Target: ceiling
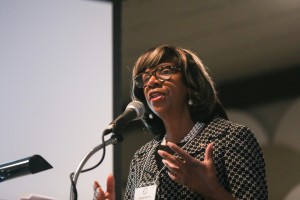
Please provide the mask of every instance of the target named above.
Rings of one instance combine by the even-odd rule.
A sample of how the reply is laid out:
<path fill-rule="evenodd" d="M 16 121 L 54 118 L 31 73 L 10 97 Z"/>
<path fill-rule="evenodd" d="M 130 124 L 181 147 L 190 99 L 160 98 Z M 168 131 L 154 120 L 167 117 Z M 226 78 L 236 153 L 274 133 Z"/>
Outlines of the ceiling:
<path fill-rule="evenodd" d="M 209 69 L 214 80 L 219 84 L 229 81 L 240 79 L 286 68 L 296 67 L 300 67 L 300 0 L 221 0 L 217 1 L 201 0 L 125 0 L 122 4 L 122 56 L 121 60 L 122 66 L 122 96 L 125 105 L 130 101 L 130 97 L 131 69 L 136 59 L 146 50 L 158 44 L 170 44 L 189 49 L 197 53 L 204 63 Z"/>

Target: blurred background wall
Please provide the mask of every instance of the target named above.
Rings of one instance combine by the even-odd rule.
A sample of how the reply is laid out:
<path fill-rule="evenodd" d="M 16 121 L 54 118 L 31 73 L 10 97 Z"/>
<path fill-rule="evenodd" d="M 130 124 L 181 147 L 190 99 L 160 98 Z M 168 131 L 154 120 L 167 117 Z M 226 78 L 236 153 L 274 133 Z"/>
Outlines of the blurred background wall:
<path fill-rule="evenodd" d="M 137 0 L 125 0 L 122 4 L 122 78 L 122 100 L 124 109 L 130 100 L 131 69 L 139 55 L 149 48 L 159 44 L 171 44 L 190 49 L 198 54 L 210 71 L 216 83 L 222 101 L 232 121 L 246 125 L 254 131 L 265 155 L 270 200 L 295 200 L 300 198 L 300 176 L 298 172 L 300 167 L 300 122 L 300 55 L 300 0 L 222 0 L 218 1 L 180 0 L 149 1 Z M 122 179 L 123 191 L 125 188 L 130 160 L 137 149 L 153 137 L 146 133 L 139 122 L 132 122 L 124 131 L 124 141 L 121 145 L 120 157 L 122 161 Z"/>
<path fill-rule="evenodd" d="M 113 62 L 112 46 L 113 42 L 112 29 L 112 3 L 100 1 L 48 0 L 43 1 L 35 0 L 20 1 L 16 0 L 1 0 L 0 5 L 0 134 L 0 165 L 4 164 L 0 171 L 0 200 L 17 200 L 32 193 L 49 196 L 55 199 L 66 200 L 70 195 L 71 182 L 69 177 L 70 173 L 75 171 L 83 157 L 95 146 L 101 143 L 101 131 L 105 129 L 113 116 Z M 29 157 L 35 154 L 41 154 L 54 168 L 41 173 L 5 180 L 5 163 Z M 79 199 L 92 199 L 93 195 L 92 184 L 96 177 L 104 176 L 113 170 L 112 148 L 108 146 L 105 162 L 96 170 L 80 175 L 77 186 Z M 83 168 L 89 167 L 97 163 L 102 153 L 98 153 Z M 104 184 L 106 179 L 100 180 Z M 30 170 L 35 171 L 31 166 Z M 24 171 L 19 169 L 14 171 Z"/>

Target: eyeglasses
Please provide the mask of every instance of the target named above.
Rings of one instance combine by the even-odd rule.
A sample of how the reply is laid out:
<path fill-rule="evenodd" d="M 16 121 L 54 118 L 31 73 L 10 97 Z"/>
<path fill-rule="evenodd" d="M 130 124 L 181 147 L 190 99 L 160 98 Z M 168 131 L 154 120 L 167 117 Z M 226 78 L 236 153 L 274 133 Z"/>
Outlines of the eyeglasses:
<path fill-rule="evenodd" d="M 154 70 L 151 72 L 143 72 L 135 76 L 134 79 L 135 84 L 138 88 L 142 88 L 146 87 L 151 77 L 151 76 L 155 76 L 156 79 L 162 82 L 168 80 L 172 77 L 172 74 L 177 73 L 175 72 L 180 71 L 180 68 L 167 65 L 169 66 L 163 66 Z"/>

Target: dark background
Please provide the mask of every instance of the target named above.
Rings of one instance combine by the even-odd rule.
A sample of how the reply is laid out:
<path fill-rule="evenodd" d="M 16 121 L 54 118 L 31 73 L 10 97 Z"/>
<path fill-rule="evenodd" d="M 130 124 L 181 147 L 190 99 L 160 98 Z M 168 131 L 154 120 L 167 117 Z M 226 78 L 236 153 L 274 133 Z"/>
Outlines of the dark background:
<path fill-rule="evenodd" d="M 266 158 L 270 195 L 271 199 L 283 199 L 300 180 L 297 176 L 280 177 L 272 164 L 277 162 L 278 152 L 288 152 L 282 156 L 294 155 L 293 159 L 298 161 L 292 165 L 300 167 L 299 154 L 288 147 L 278 150 L 279 146 L 274 146 L 273 141 L 282 118 L 295 99 L 299 98 L 300 88 L 299 80 L 300 74 L 300 2 L 296 0 L 255 0 L 209 1 L 189 0 L 185 1 L 179 0 L 153 0 L 149 1 L 141 0 L 126 0 L 121 2 L 118 14 L 120 18 L 120 59 L 121 73 L 119 79 L 121 98 L 116 100 L 123 111 L 130 100 L 131 70 L 137 58 L 146 50 L 159 44 L 170 44 L 189 49 L 197 53 L 209 70 L 215 82 L 225 108 L 229 110 L 238 110 L 249 114 L 264 128 L 267 142 L 261 142 Z M 132 122 L 124 130 L 124 142 L 116 147 L 115 162 L 121 165 L 114 170 L 122 177 L 122 187 L 123 191 L 126 184 L 129 163 L 133 154 L 137 149 L 151 138 L 150 134 L 145 133 L 140 122 Z M 235 115 L 237 120 L 242 119 L 242 115 Z"/>

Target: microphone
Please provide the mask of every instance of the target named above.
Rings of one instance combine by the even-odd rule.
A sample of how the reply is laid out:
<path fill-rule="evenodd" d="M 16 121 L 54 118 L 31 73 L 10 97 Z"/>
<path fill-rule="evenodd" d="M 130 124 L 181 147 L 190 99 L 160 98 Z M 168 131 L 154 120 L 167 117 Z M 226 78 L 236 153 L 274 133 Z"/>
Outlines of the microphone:
<path fill-rule="evenodd" d="M 118 130 L 127 124 L 128 122 L 141 119 L 143 116 L 145 112 L 145 108 L 143 104 L 139 101 L 131 101 L 127 106 L 124 112 L 120 115 L 114 120 L 110 123 L 110 125 L 106 131 L 111 131 Z"/>
<path fill-rule="evenodd" d="M 46 170 L 53 168 L 42 156 L 38 155 L 33 155 L 33 156 L 14 161 L 3 164 L 0 165 L 0 182 L 2 182 L 8 179 L 9 179 L 29 174 L 33 174 Z"/>

